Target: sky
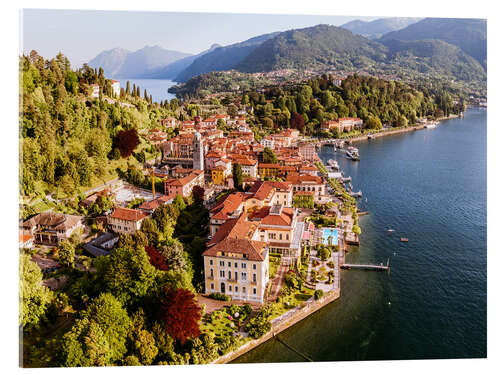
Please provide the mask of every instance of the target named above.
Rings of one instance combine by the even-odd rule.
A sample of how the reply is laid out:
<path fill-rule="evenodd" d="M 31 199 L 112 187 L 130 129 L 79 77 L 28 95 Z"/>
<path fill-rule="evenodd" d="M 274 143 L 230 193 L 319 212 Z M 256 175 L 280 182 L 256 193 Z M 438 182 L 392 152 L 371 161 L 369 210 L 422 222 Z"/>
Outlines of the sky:
<path fill-rule="evenodd" d="M 158 45 L 166 49 L 195 54 L 206 50 L 213 44 L 227 45 L 245 40 L 255 36 L 271 32 L 313 26 L 321 23 L 338 26 L 355 19 L 370 21 L 379 17 L 327 16 L 297 15 L 229 14 L 213 13 L 183 13 L 116 11 L 26 9 L 21 12 L 21 43 L 20 50 L 27 54 L 33 49 L 46 58 L 53 58 L 59 51 L 68 57 L 73 67 L 79 67 L 85 62 L 89 61 L 102 51 L 118 47 L 133 51 L 149 46 Z"/>

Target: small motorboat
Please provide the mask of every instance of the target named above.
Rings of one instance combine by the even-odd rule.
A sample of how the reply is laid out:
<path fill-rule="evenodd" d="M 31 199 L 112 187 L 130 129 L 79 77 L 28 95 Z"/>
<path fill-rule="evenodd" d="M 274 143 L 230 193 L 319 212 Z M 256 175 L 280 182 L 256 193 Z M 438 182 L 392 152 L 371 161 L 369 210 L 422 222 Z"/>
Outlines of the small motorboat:
<path fill-rule="evenodd" d="M 390 234 L 391 234 L 395 231 L 393 229 L 389 229 L 386 231 Z"/>
<path fill-rule="evenodd" d="M 403 237 L 399 240 L 402 242 L 408 242 L 408 238 L 405 238 Z"/>

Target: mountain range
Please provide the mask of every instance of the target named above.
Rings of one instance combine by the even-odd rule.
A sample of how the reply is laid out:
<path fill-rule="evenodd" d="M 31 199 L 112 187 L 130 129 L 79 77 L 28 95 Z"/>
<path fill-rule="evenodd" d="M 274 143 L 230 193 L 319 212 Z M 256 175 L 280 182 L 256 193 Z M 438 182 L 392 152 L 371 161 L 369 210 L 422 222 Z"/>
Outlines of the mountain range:
<path fill-rule="evenodd" d="M 391 17 L 393 18 L 383 18 L 370 21 L 354 20 L 340 26 L 341 27 L 355 33 L 371 39 L 377 39 L 390 32 L 400 30 L 422 19 L 419 18 Z"/>
<path fill-rule="evenodd" d="M 164 49 L 159 46 L 147 46 L 134 52 L 129 51 L 121 48 L 116 48 L 102 52 L 89 62 L 88 65 L 94 68 L 102 67 L 107 76 L 115 78 L 145 78 L 145 76 L 158 69 L 181 59 L 191 57 L 191 55 L 186 53 Z"/>
<path fill-rule="evenodd" d="M 397 74 L 403 71 L 411 75 L 425 74 L 429 77 L 444 76 L 449 79 L 466 82 L 470 80 L 486 81 L 486 21 L 473 19 L 411 18 L 385 18 L 369 22 L 353 21 L 339 27 L 323 25 L 261 35 L 242 42 L 226 46 L 214 45 L 209 49 L 197 55 L 165 50 L 157 46 L 144 48 L 133 53 L 119 48 L 103 52 L 89 63 L 93 67 L 102 66 L 108 75 L 119 77 L 171 79 L 178 82 L 185 82 L 194 76 L 215 71 L 234 70 L 242 72 L 265 72 L 287 68 L 302 70 L 366 70 L 370 72 L 388 71 Z M 373 39 L 378 34 L 384 34 L 379 39 Z"/>

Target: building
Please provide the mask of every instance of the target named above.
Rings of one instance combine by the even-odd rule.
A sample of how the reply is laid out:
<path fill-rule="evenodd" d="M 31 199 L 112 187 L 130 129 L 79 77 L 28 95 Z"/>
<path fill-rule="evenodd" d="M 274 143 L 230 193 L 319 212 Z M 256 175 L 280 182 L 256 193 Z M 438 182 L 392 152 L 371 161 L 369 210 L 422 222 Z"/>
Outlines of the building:
<path fill-rule="evenodd" d="M 303 191 L 304 192 L 313 192 L 314 196 L 314 200 L 317 201 L 321 199 L 320 196 L 325 195 L 326 189 L 325 184 L 321 177 L 317 176 L 309 175 L 289 175 L 285 181 L 291 184 L 293 192 Z"/>
<path fill-rule="evenodd" d="M 141 210 L 132 209 L 120 207 L 116 207 L 111 215 L 110 214 L 107 218 L 108 227 L 112 230 L 117 233 L 124 234 L 133 234 L 141 228 L 142 222 L 148 215 Z"/>
<path fill-rule="evenodd" d="M 196 132 L 193 141 L 193 169 L 203 171 L 204 169 L 204 154 L 203 141 L 200 133 Z"/>
<path fill-rule="evenodd" d="M 164 189 L 167 195 L 172 196 L 180 195 L 184 197 L 191 195 L 194 186 L 199 186 L 203 187 L 205 183 L 204 178 L 204 172 L 201 170 L 197 170 L 195 169 L 188 175 L 184 177 L 176 179 L 169 179 L 164 181 Z"/>
<path fill-rule="evenodd" d="M 228 295 L 235 300 L 251 301 L 264 303 L 265 288 L 269 281 L 269 255 L 265 242 L 256 240 L 258 233 L 256 224 L 248 221 L 245 213 L 238 217 L 227 221 L 207 245 L 207 250 L 203 253 L 205 276 L 205 294 L 218 293 Z"/>
<path fill-rule="evenodd" d="M 70 215 L 48 211 L 41 213 L 26 221 L 22 225 L 23 234 L 33 235 L 34 243 L 38 244 L 58 246 L 60 242 L 65 240 L 71 236 L 76 229 L 83 228 L 83 216 Z"/>
<path fill-rule="evenodd" d="M 311 143 L 307 142 L 303 142 L 298 145 L 298 151 L 303 160 L 307 161 L 312 162 L 315 160 L 316 153 L 315 146 Z"/>
<path fill-rule="evenodd" d="M 89 95 L 93 98 L 98 98 L 99 96 L 99 92 L 100 90 L 99 85 L 95 84 L 92 84 L 91 87 L 91 95 Z"/>
<path fill-rule="evenodd" d="M 281 172 L 281 167 L 279 164 L 263 163 L 259 163 L 258 166 L 258 175 L 262 178 L 268 177 L 272 177 L 274 178 L 279 176 Z"/>
<path fill-rule="evenodd" d="M 114 80 L 113 79 L 112 84 L 113 95 L 117 97 L 120 95 L 120 82 L 116 80 Z"/>
<path fill-rule="evenodd" d="M 34 244 L 34 240 L 33 236 L 29 234 L 25 234 L 19 233 L 19 247 L 23 249 L 29 249 L 33 248 Z"/>
<path fill-rule="evenodd" d="M 250 221 L 258 222 L 258 237 L 260 241 L 264 241 L 268 244 L 269 252 L 288 257 L 297 257 L 300 255 L 299 246 L 292 248 L 292 242 L 294 238 L 297 221 L 294 208 L 288 207 L 284 207 L 281 205 L 275 205 L 273 206 L 265 206 L 253 212 L 249 217 Z"/>
<path fill-rule="evenodd" d="M 247 197 L 245 193 L 239 192 L 235 192 L 237 193 L 230 194 L 225 197 L 216 205 L 210 209 L 209 214 L 209 225 L 210 235 L 214 236 L 222 225 L 228 220 L 232 218 L 236 218 L 240 216 L 245 210 L 244 204 Z"/>

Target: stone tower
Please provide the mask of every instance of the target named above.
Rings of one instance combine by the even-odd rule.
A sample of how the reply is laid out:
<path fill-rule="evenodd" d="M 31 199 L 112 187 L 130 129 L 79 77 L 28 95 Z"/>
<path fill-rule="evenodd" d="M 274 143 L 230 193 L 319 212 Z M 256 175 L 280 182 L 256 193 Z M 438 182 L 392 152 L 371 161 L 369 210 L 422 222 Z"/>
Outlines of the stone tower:
<path fill-rule="evenodd" d="M 204 171 L 204 150 L 202 138 L 200 133 L 196 131 L 193 141 L 193 169 L 196 169 Z"/>

